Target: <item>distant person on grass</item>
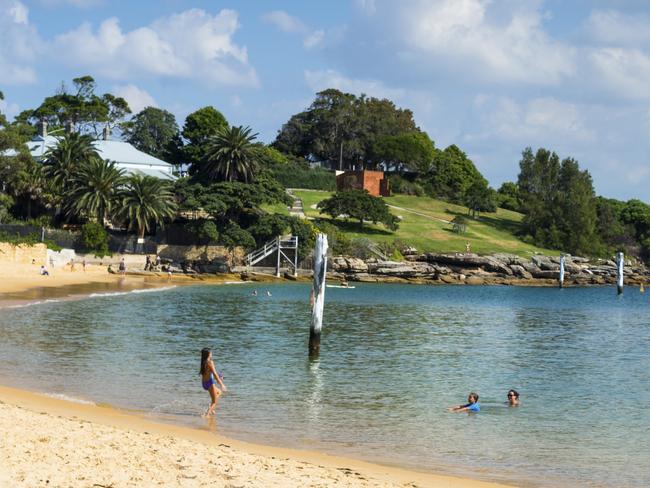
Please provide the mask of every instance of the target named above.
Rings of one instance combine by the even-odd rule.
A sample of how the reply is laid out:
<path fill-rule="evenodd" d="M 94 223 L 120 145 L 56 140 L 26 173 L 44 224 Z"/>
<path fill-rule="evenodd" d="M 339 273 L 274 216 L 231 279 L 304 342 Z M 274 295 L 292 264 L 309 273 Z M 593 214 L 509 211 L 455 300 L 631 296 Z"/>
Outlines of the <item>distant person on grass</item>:
<path fill-rule="evenodd" d="M 212 359 L 212 354 L 209 348 L 204 348 L 201 352 L 201 358 L 200 373 L 202 377 L 202 383 L 203 389 L 209 392 L 211 399 L 211 403 L 205 414 L 205 416 L 213 415 L 216 407 L 217 401 L 223 391 L 227 391 L 227 388 L 222 380 L 222 376 L 217 372 Z M 217 382 L 220 386 L 221 390 L 217 388 Z"/>
<path fill-rule="evenodd" d="M 480 404 L 478 403 L 479 397 L 478 393 L 471 392 L 468 397 L 468 403 L 466 404 L 456 406 L 449 409 L 449 411 L 454 412 L 480 412 Z"/>

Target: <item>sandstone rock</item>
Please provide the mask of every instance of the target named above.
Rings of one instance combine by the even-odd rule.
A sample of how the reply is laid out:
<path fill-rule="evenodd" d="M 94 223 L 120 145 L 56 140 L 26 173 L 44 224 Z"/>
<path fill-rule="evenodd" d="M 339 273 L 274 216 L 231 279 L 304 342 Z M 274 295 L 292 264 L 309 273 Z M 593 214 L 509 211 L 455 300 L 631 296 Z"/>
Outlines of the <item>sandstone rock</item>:
<path fill-rule="evenodd" d="M 520 278 L 529 280 L 533 278 L 532 274 L 523 267 L 523 266 L 515 264 L 510 265 L 510 267 L 513 271 L 514 275 Z"/>
<path fill-rule="evenodd" d="M 483 277 L 477 276 L 471 276 L 466 279 L 466 283 L 469 285 L 483 285 L 485 284 L 485 280 Z"/>

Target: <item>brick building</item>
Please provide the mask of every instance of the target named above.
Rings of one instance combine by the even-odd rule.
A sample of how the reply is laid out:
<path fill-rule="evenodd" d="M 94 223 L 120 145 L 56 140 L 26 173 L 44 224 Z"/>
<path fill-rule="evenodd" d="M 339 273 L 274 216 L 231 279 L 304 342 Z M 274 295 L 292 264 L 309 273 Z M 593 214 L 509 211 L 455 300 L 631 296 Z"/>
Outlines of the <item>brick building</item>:
<path fill-rule="evenodd" d="M 371 171 L 367 170 L 359 171 L 351 171 L 337 172 L 336 179 L 338 191 L 352 190 L 357 189 L 364 189 L 374 196 L 390 196 L 390 191 L 388 179 L 384 176 L 384 172 L 380 171 Z"/>

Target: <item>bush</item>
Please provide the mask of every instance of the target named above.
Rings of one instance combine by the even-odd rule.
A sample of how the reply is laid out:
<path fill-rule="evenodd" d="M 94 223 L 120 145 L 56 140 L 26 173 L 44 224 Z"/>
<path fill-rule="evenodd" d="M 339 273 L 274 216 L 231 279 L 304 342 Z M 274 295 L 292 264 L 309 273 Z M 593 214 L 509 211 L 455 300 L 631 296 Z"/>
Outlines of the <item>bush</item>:
<path fill-rule="evenodd" d="M 324 220 L 316 221 L 317 232 L 318 231 L 325 234 L 328 236 L 328 243 L 333 255 L 349 255 L 351 252 L 352 244 L 351 239 L 336 226 Z"/>
<path fill-rule="evenodd" d="M 453 225 L 453 230 L 455 233 L 462 234 L 466 232 L 467 228 L 467 220 L 464 216 L 458 215 L 451 221 Z"/>
<path fill-rule="evenodd" d="M 286 188 L 299 188 L 332 191 L 336 191 L 336 178 L 333 172 L 320 168 L 312 169 L 305 163 L 297 163 L 295 162 L 283 165 L 278 165 L 273 168 L 272 173 L 276 180 Z"/>
<path fill-rule="evenodd" d="M 207 245 L 213 242 L 217 242 L 219 239 L 219 233 L 216 225 L 214 221 L 206 219 L 197 220 L 188 222 L 183 225 L 183 229 L 189 233 L 193 239 L 194 243 L 202 245 Z"/>
<path fill-rule="evenodd" d="M 107 232 L 101 224 L 93 222 L 88 222 L 82 226 L 80 240 L 81 238 L 81 243 L 86 251 L 93 252 L 95 256 L 101 258 L 110 254 L 108 248 L 109 236 Z"/>
<path fill-rule="evenodd" d="M 222 244 L 230 249 L 237 247 L 242 247 L 247 250 L 251 250 L 255 248 L 256 244 L 255 240 L 251 234 L 246 230 L 242 229 L 236 222 L 228 222 L 221 231 L 220 240 Z"/>
<path fill-rule="evenodd" d="M 382 223 L 388 230 L 395 231 L 398 227 L 398 221 L 397 217 L 390 213 L 388 206 L 381 198 L 372 196 L 365 190 L 352 190 L 350 191 L 342 191 L 336 192 L 333 196 L 318 203 L 317 207 L 321 213 L 325 213 L 335 219 L 343 215 L 359 221 L 359 228 L 363 228 L 364 221 L 370 221 L 374 223 Z"/>
<path fill-rule="evenodd" d="M 416 196 L 424 196 L 426 193 L 424 188 L 420 184 L 406 179 L 398 175 L 391 175 L 389 178 L 391 192 L 395 193 Z"/>

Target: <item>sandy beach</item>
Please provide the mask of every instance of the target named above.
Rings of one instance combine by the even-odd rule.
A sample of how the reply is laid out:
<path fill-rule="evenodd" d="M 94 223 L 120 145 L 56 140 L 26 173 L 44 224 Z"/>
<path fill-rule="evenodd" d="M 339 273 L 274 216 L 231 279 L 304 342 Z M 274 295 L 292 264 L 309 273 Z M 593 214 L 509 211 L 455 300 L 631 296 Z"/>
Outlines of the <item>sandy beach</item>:
<path fill-rule="evenodd" d="M 503 485 L 416 472 L 311 452 L 255 445 L 221 437 L 208 429 L 200 430 L 154 422 L 135 414 L 128 414 L 113 408 L 71 402 L 12 388 L 0 387 L 0 451 L 2 455 L 0 466 L 0 486 L 23 487 L 144 487 L 148 486 L 187 487 L 217 486 L 222 487 L 299 487 L 303 486 L 497 488 Z"/>

